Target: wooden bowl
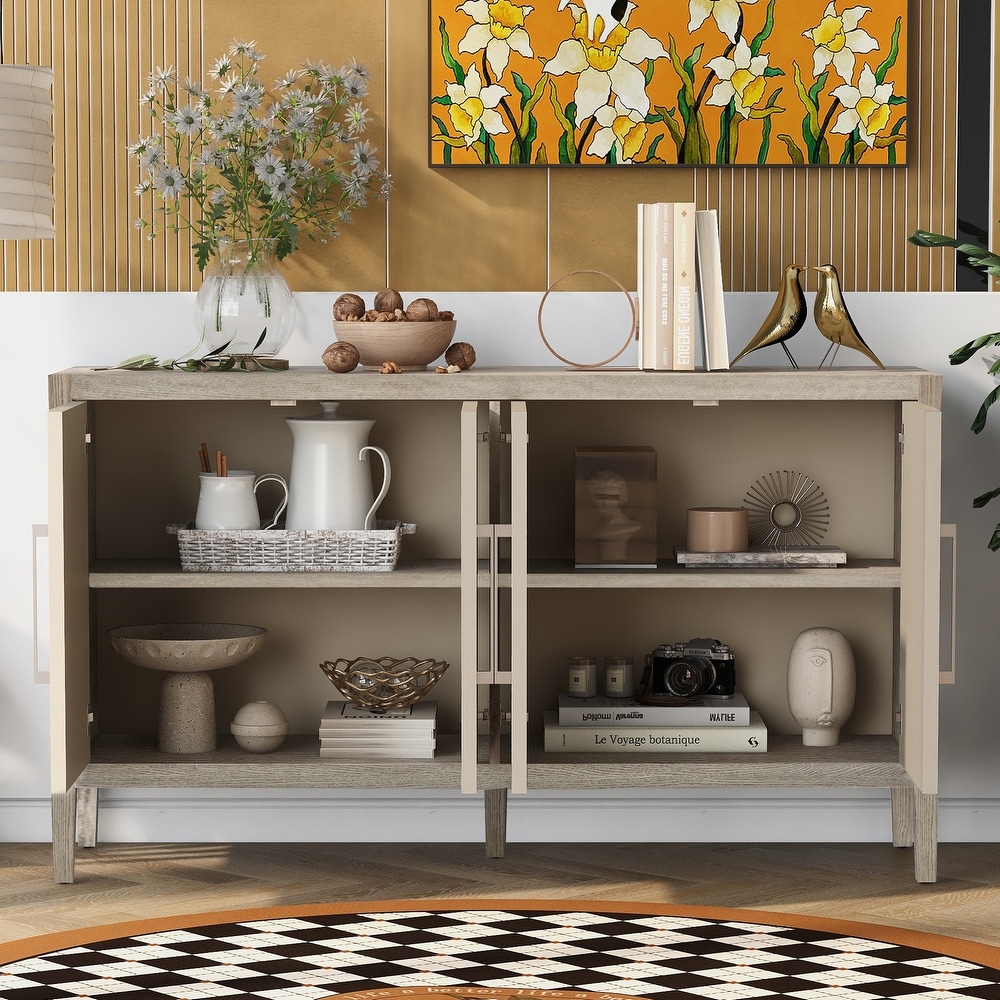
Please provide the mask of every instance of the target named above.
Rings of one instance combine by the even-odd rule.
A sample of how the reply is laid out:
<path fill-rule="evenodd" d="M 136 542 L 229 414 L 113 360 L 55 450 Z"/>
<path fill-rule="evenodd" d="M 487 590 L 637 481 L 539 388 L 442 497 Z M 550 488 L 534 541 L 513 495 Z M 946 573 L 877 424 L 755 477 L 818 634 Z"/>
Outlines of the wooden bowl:
<path fill-rule="evenodd" d="M 336 340 L 353 344 L 359 353 L 361 365 L 367 370 L 377 370 L 383 362 L 394 361 L 405 371 L 420 371 L 442 356 L 453 339 L 456 327 L 456 320 L 420 322 L 406 321 L 385 322 L 363 321 L 333 321 Z"/>

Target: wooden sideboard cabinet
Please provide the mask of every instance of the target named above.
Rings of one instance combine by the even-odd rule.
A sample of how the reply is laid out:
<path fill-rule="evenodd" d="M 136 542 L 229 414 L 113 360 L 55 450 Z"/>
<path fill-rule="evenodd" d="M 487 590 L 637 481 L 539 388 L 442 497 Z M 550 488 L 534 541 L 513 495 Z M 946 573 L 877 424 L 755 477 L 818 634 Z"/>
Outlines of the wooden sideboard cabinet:
<path fill-rule="evenodd" d="M 334 374 L 318 368 L 240 373 L 129 372 L 74 368 L 50 376 L 50 486 L 53 853 L 55 880 L 73 881 L 75 846 L 96 843 L 99 788 L 372 788 L 451 789 L 483 794 L 487 854 L 504 854 L 507 794 L 542 789 L 693 788 L 889 788 L 893 844 L 913 847 L 916 879 L 936 879 L 940 449 L 940 376 L 915 369 L 664 373 L 477 368 L 457 374 Z M 371 439 L 392 457 L 392 484 L 379 516 L 416 523 L 393 572 L 192 573 L 182 571 L 167 525 L 194 517 L 201 441 L 227 452 L 231 466 L 288 475 L 292 444 L 285 417 L 315 413 L 321 400 L 340 400 L 342 412 L 375 418 Z M 637 664 L 657 644 L 715 636 L 735 650 L 738 686 L 769 726 L 767 754 L 545 754 L 541 719 L 565 684 L 567 656 L 632 655 Z M 322 707 L 336 693 L 317 665 L 323 660 L 366 655 L 431 656 L 452 664 L 432 695 L 439 703 L 438 751 L 432 760 L 320 760 L 316 732 Z M 815 478 L 830 502 L 829 542 L 848 552 L 848 564 L 829 569 L 697 569 L 676 565 L 673 547 L 684 543 L 686 509 L 695 506 L 738 506 L 752 482 L 779 469 Z M 262 649 L 243 664 L 215 673 L 220 748 L 210 754 L 170 755 L 155 750 L 159 675 L 123 662 L 105 637 L 109 627 L 164 621 L 227 621 L 263 625 L 270 631 Z M 652 446 L 657 455 L 658 563 L 656 569 L 574 569 L 574 447 L 578 446 Z M 856 707 L 837 747 L 805 748 L 788 710 L 785 677 L 789 649 L 799 632 L 816 624 L 840 628 L 853 644 L 858 676 Z M 290 720 L 292 735 L 274 754 L 245 754 L 228 735 L 228 724 L 241 704 L 258 698 L 277 702 Z"/>

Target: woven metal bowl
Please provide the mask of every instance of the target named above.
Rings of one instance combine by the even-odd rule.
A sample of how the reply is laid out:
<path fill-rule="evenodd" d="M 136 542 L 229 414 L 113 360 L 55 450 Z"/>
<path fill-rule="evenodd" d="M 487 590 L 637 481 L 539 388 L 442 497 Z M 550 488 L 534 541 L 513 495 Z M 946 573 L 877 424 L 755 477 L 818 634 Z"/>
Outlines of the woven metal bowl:
<path fill-rule="evenodd" d="M 449 666 L 447 662 L 430 659 L 379 657 L 381 658 L 360 657 L 352 660 L 342 658 L 321 663 L 320 668 L 348 701 L 374 711 L 401 708 L 421 700 L 439 680 Z"/>

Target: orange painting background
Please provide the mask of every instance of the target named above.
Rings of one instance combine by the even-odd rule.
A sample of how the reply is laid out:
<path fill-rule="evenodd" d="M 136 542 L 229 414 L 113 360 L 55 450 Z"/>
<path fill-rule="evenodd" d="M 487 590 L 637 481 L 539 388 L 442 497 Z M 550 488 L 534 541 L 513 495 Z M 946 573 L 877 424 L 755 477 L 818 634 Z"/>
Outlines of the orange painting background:
<path fill-rule="evenodd" d="M 494 38 L 509 29 L 511 6 L 523 10 L 523 29 L 530 41 L 532 59 L 511 46 L 508 64 L 501 78 L 492 80 L 483 50 L 459 52 L 459 45 L 476 18 L 454 0 L 431 0 L 430 47 L 430 157 L 432 165 L 524 162 L 510 151 L 525 114 L 513 74 L 534 92 L 544 76 L 550 81 L 533 107 L 537 131 L 527 162 L 605 165 L 609 163 L 766 163 L 793 166 L 797 161 L 789 145 L 796 145 L 804 163 L 904 164 L 907 66 L 906 0 L 872 0 L 871 7 L 853 6 L 844 0 L 757 0 L 756 4 L 734 0 L 702 0 L 702 7 L 740 9 L 743 29 L 733 37 L 750 45 L 771 18 L 770 34 L 759 46 L 770 70 L 781 70 L 782 75 L 764 75 L 762 95 L 753 112 L 767 105 L 779 109 L 760 117 L 744 117 L 729 107 L 730 117 L 736 119 L 738 140 L 734 157 L 718 151 L 724 107 L 706 104 L 720 78 L 707 64 L 718 56 L 734 59 L 735 44 L 712 13 L 694 31 L 689 31 L 695 3 L 637 0 L 615 34 L 625 39 L 640 31 L 669 51 L 672 43 L 681 64 L 703 46 L 691 69 L 693 93 L 701 95 L 700 111 L 709 156 L 693 160 L 679 148 L 662 115 L 668 111 L 679 129 L 685 128 L 679 95 L 684 83 L 668 56 L 639 60 L 634 64 L 647 75 L 648 111 L 631 99 L 631 123 L 619 115 L 611 131 L 633 138 L 610 155 L 592 155 L 588 150 L 599 125 L 578 120 L 572 134 L 584 149 L 573 161 L 558 155 L 559 140 L 569 134 L 553 106 L 565 110 L 574 101 L 580 74 L 570 71 L 546 73 L 544 66 L 566 45 L 583 17 L 584 33 L 589 30 L 583 0 L 559 9 L 559 0 L 537 0 L 531 8 L 503 0 L 478 0 L 477 14 L 488 8 Z M 793 64 L 798 64 L 804 89 L 814 87 L 813 62 L 817 44 L 803 33 L 819 26 L 830 11 L 848 26 L 853 11 L 859 30 L 877 41 L 877 50 L 856 52 L 851 80 L 845 80 L 832 63 L 826 67 L 828 78 L 817 96 L 813 128 L 827 144 L 810 150 L 803 122 L 810 112 L 794 83 Z M 509 95 L 496 109 L 507 131 L 489 135 L 479 132 L 484 145 L 467 144 L 454 121 L 448 87 L 458 82 L 455 67 L 448 62 L 441 32 L 443 24 L 452 60 L 468 73 L 474 66 L 486 85 L 499 83 Z M 865 64 L 873 71 L 890 55 L 890 42 L 898 22 L 900 27 L 894 63 L 885 70 L 884 84 L 891 84 L 891 100 L 881 113 L 886 120 L 870 145 L 859 136 L 831 132 L 847 106 L 831 93 L 846 83 L 863 93 L 857 109 L 863 115 L 872 103 L 859 77 Z M 612 85 L 609 104 L 619 97 Z M 447 142 L 440 141 L 444 130 L 450 134 Z M 881 122 L 877 109 L 872 124 Z"/>

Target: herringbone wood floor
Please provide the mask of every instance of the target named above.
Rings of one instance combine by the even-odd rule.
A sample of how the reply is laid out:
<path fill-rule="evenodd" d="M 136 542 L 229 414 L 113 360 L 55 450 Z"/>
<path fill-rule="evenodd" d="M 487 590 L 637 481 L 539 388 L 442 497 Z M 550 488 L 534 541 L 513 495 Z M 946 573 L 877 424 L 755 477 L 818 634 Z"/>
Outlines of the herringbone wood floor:
<path fill-rule="evenodd" d="M 360 900 L 431 898 L 586 899 L 730 906 L 780 912 L 813 914 L 911 928 L 1000 945 L 1000 844 L 944 844 L 939 851 L 939 882 L 925 885 L 914 882 L 911 852 L 879 844 L 783 845 L 573 844 L 508 844 L 506 858 L 488 859 L 481 844 L 372 844 L 104 845 L 78 852 L 76 883 L 62 886 L 51 881 L 51 856 L 48 844 L 0 844 L 0 940 L 6 941 L 49 932 L 138 919 L 250 907 Z"/>

